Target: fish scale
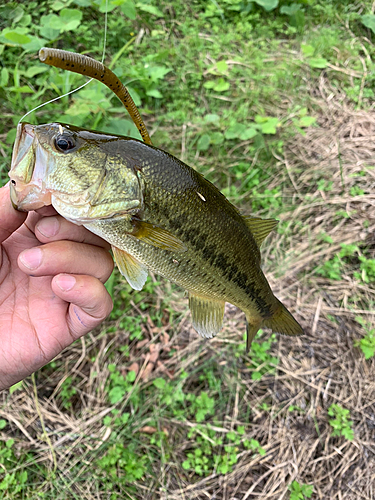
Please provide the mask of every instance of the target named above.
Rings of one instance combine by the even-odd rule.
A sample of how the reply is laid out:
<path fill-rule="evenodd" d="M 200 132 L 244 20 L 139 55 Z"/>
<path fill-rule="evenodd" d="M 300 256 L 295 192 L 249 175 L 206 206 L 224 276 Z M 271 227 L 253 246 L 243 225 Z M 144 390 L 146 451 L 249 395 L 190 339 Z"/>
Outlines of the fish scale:
<path fill-rule="evenodd" d="M 36 126 L 25 124 L 19 125 L 10 174 L 12 182 L 12 202 L 22 211 L 51 203 L 62 216 L 77 224 L 81 224 L 111 244 L 115 260 L 120 270 L 135 289 L 142 289 L 149 269 L 182 286 L 188 293 L 193 325 L 203 337 L 213 337 L 222 327 L 225 302 L 233 303 L 246 313 L 249 346 L 259 327 L 266 326 L 277 332 L 292 335 L 304 333 L 301 327 L 281 302 L 274 296 L 261 268 L 260 245 L 267 235 L 278 224 L 276 220 L 242 216 L 217 188 L 189 166 L 164 151 L 134 139 L 88 131 L 75 127 L 56 123 Z M 59 151 L 58 144 L 69 144 L 69 150 Z M 43 157 L 44 165 L 37 159 Z"/>

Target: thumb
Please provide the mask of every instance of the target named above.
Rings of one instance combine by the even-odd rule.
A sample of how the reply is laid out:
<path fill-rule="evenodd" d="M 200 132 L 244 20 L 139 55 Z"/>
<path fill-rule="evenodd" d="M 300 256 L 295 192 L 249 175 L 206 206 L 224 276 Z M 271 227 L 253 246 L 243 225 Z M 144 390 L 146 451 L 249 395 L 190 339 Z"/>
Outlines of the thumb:
<path fill-rule="evenodd" d="M 10 197 L 10 187 L 9 182 L 0 189 L 0 244 L 4 241 L 15 231 L 21 226 L 27 217 L 27 213 L 19 212 L 13 208 Z"/>

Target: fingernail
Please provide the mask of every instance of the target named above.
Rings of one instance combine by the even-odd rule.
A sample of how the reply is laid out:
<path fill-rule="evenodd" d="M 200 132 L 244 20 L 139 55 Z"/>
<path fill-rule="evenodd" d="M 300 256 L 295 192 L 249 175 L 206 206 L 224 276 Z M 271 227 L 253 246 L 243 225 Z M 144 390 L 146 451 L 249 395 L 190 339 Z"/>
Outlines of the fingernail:
<path fill-rule="evenodd" d="M 56 279 L 56 283 L 62 291 L 68 291 L 72 289 L 76 283 L 76 278 L 70 275 L 59 275 Z"/>
<path fill-rule="evenodd" d="M 40 247 L 36 247 L 22 253 L 20 257 L 21 262 L 28 268 L 33 270 L 39 267 L 42 261 L 42 251 Z"/>
<path fill-rule="evenodd" d="M 55 217 L 45 217 L 39 221 L 37 225 L 37 228 L 40 233 L 46 237 L 50 238 L 51 237 L 55 236 L 58 232 L 60 225 L 58 219 Z"/>

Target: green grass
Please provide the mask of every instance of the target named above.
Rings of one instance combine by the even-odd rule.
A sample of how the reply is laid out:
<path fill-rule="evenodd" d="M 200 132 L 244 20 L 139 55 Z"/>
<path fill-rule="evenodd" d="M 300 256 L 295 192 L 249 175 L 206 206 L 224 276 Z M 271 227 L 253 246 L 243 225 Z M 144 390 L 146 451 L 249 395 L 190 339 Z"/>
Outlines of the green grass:
<path fill-rule="evenodd" d="M 296 481 L 293 481 L 289 488 L 290 490 L 290 496 L 289 500 L 304 500 L 312 497 L 314 487 L 310 485 L 305 484 L 301 484 Z"/>
<path fill-rule="evenodd" d="M 337 404 L 332 404 L 328 410 L 328 415 L 335 418 L 330 419 L 329 422 L 333 429 L 332 436 L 342 436 L 349 440 L 353 440 L 354 436 L 354 433 L 352 429 L 353 421 L 349 420 L 350 414 L 349 410 L 343 408 Z"/>

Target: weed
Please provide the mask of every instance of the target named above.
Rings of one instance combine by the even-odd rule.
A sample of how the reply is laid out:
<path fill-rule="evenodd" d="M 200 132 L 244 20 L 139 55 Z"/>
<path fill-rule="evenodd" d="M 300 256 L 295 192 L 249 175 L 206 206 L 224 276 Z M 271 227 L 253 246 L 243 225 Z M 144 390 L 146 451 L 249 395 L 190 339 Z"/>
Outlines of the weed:
<path fill-rule="evenodd" d="M 67 409 L 70 409 L 72 406 L 72 399 L 77 393 L 77 388 L 74 386 L 72 376 L 68 376 L 62 385 L 60 390 L 59 395 L 61 399 L 62 406 Z"/>
<path fill-rule="evenodd" d="M 188 438 L 194 438 L 195 448 L 186 454 L 186 460 L 182 463 L 182 467 L 187 470 L 193 470 L 198 476 L 206 476 L 211 474 L 215 471 L 220 474 L 226 474 L 232 471 L 233 466 L 237 463 L 241 446 L 246 449 L 253 451 L 261 455 L 265 455 L 265 451 L 260 445 L 258 441 L 254 439 L 249 440 L 243 437 L 245 432 L 243 426 L 239 426 L 236 431 L 231 431 L 225 434 L 224 437 L 209 427 L 199 426 L 199 425 L 188 432 Z"/>
<path fill-rule="evenodd" d="M 165 379 L 161 378 L 157 378 L 153 381 L 153 385 L 158 389 L 159 393 L 159 401 L 161 405 L 166 405 L 175 417 L 183 417 L 186 412 L 184 404 L 186 397 L 185 393 L 183 392 L 181 384 L 167 383 Z"/>
<path fill-rule="evenodd" d="M 135 444 L 125 445 L 114 438 L 115 442 L 109 447 L 104 456 L 96 461 L 96 465 L 100 468 L 103 474 L 102 480 L 107 483 L 110 490 L 113 489 L 113 481 L 116 484 L 120 484 L 126 482 L 131 483 L 143 477 L 146 471 L 146 465 L 147 457 L 138 455 Z"/>
<path fill-rule="evenodd" d="M 275 367 L 278 363 L 278 359 L 274 356 L 270 355 L 268 351 L 270 350 L 272 345 L 276 340 L 276 336 L 272 334 L 269 339 L 261 343 L 255 342 L 252 343 L 252 348 L 250 353 L 250 357 L 252 372 L 251 376 L 252 380 L 259 380 L 266 374 L 274 373 Z M 262 330 L 259 329 L 258 336 L 262 335 Z"/>
<path fill-rule="evenodd" d="M 4 495 L 7 498 L 13 498 L 17 495 L 24 494 L 27 487 L 27 483 L 29 478 L 29 474 L 24 466 L 20 464 L 14 472 L 9 472 L 7 471 L 13 469 L 18 462 L 19 462 L 16 456 L 14 439 L 9 439 L 4 442 L 0 440 L 0 462 L 2 465 L 0 472 L 0 496 Z M 4 420 L 0 420 L 0 424 L 2 422 L 1 427 L 4 428 Z M 29 458 L 26 454 L 23 458 L 25 459 Z M 8 493 L 11 496 L 7 496 Z"/>
<path fill-rule="evenodd" d="M 366 335 L 361 339 L 354 342 L 354 345 L 360 347 L 366 359 L 370 359 L 371 357 L 375 356 L 375 328 L 371 328 L 371 323 L 362 319 L 360 316 L 356 316 L 355 319 L 366 331 Z"/>
<path fill-rule="evenodd" d="M 289 487 L 290 495 L 289 500 L 304 500 L 311 497 L 313 493 L 314 487 L 313 485 L 309 485 L 297 482 L 298 481 L 294 480 Z"/>
<path fill-rule="evenodd" d="M 335 418 L 329 420 L 330 425 L 335 429 L 332 433 L 332 436 L 342 436 L 351 441 L 354 437 L 354 433 L 351 427 L 353 423 L 349 418 L 350 414 L 349 410 L 343 408 L 337 404 L 332 404 L 328 410 L 328 415 Z"/>
<path fill-rule="evenodd" d="M 334 257 L 325 262 L 325 263 L 316 267 L 316 273 L 324 277 L 334 280 L 340 280 L 350 265 L 358 268 L 358 270 L 353 270 L 353 277 L 365 283 L 369 283 L 375 280 L 375 259 L 366 257 L 361 250 L 358 244 L 342 244 L 340 252 L 334 255 Z"/>
<path fill-rule="evenodd" d="M 110 373 L 108 385 L 108 399 L 111 404 L 115 404 L 122 400 L 126 394 L 132 390 L 136 375 L 134 371 L 129 371 L 126 376 L 122 375 L 116 368 L 116 364 L 109 364 L 108 369 Z"/>
<path fill-rule="evenodd" d="M 192 393 L 187 395 L 187 401 L 191 402 L 190 408 L 190 412 L 195 418 L 196 422 L 201 422 L 206 419 L 208 415 L 212 415 L 214 412 L 215 401 L 214 398 L 210 398 L 206 392 L 202 391 L 198 397 Z"/>

